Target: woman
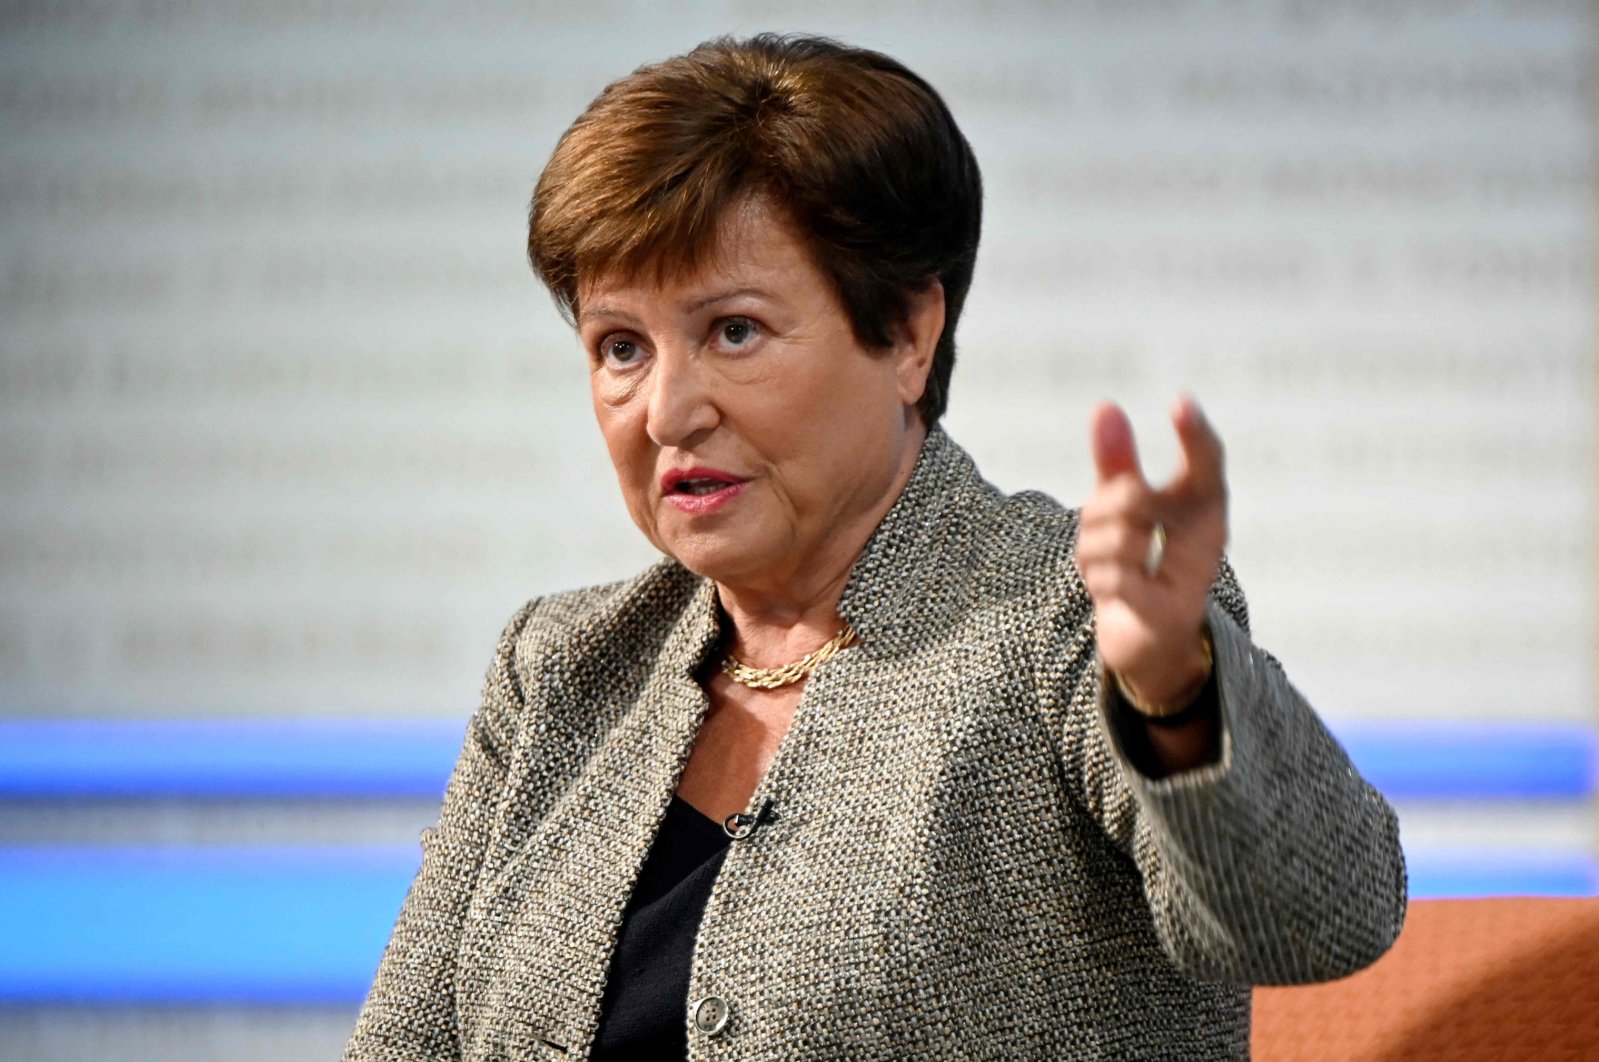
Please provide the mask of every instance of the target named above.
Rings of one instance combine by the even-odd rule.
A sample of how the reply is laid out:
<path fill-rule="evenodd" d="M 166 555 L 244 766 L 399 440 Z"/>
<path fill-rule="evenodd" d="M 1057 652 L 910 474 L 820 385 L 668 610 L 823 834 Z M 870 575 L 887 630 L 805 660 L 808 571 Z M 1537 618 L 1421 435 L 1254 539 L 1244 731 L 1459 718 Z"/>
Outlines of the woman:
<path fill-rule="evenodd" d="M 1374 961 L 1399 932 L 1407 896 L 1395 818 L 1245 628 L 1244 602 L 1222 557 L 1227 508 L 1220 443 L 1191 401 L 1173 407 L 1185 467 L 1166 488 L 1144 482 L 1125 417 L 1101 406 L 1090 429 L 1099 486 L 1079 513 L 1038 494 L 1000 494 L 940 428 L 954 359 L 953 334 L 976 260 L 981 194 L 976 161 L 936 92 L 888 57 L 811 38 L 717 40 L 611 84 L 564 135 L 534 192 L 529 245 L 534 267 L 574 323 L 589 361 L 594 408 L 632 518 L 667 558 L 634 580 L 530 602 L 506 629 L 423 859 L 345 1056 L 350 1059 L 604 1057 L 1244 1057 L 1251 985 L 1336 978 Z"/>

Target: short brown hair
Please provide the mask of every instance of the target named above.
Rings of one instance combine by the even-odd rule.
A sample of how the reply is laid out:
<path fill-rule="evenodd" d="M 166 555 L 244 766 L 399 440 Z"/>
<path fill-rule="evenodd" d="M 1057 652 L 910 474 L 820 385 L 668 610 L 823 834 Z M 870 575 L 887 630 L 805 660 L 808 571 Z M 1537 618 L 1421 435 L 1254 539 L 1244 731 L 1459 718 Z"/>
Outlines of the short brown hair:
<path fill-rule="evenodd" d="M 920 77 L 884 54 L 817 37 L 763 34 L 742 41 L 722 36 L 684 54 L 640 69 L 610 84 L 563 134 L 533 193 L 527 249 L 534 268 L 570 322 L 577 311 L 579 277 L 626 275 L 650 266 L 665 274 L 697 267 L 709 250 L 728 208 L 749 195 L 764 195 L 790 215 L 819 269 L 832 280 L 860 343 L 870 348 L 888 347 L 909 313 L 910 297 L 935 279 L 944 287 L 946 321 L 919 409 L 929 427 L 944 413 L 955 355 L 954 330 L 972 279 L 981 222 L 981 178 L 974 155 L 941 97 Z"/>

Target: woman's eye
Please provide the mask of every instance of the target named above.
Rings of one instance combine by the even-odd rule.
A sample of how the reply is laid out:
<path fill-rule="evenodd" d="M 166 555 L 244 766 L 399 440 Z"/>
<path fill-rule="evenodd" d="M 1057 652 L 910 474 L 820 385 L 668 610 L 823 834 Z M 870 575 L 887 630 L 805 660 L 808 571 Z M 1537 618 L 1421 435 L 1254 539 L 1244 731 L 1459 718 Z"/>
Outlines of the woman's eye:
<path fill-rule="evenodd" d="M 719 327 L 720 339 L 729 346 L 736 348 L 747 345 L 759 332 L 754 322 L 746 318 L 730 318 L 720 323 Z"/>
<path fill-rule="evenodd" d="M 624 367 L 636 363 L 641 356 L 636 344 L 631 340 L 617 336 L 608 336 L 599 343 L 599 351 L 602 359 L 609 363 Z"/>

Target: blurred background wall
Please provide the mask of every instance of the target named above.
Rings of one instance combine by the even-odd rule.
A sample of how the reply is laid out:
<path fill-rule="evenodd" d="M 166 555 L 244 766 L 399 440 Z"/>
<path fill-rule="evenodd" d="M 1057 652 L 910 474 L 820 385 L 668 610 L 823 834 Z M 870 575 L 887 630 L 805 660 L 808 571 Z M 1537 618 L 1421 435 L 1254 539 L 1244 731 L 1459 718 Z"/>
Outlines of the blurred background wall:
<path fill-rule="evenodd" d="M 1086 416 L 1103 396 L 1130 408 L 1153 475 L 1169 470 L 1175 452 L 1164 410 L 1179 390 L 1196 392 L 1229 443 L 1234 562 L 1250 596 L 1257 640 L 1275 653 L 1401 812 L 1415 895 L 1594 891 L 1595 10 L 1576 0 L 1184 0 L 658 3 L 68 0 L 0 4 L 0 1057 L 22 1059 L 292 1059 L 336 1056 L 404 892 L 500 625 L 530 595 L 632 574 L 653 557 L 624 514 L 588 405 L 583 355 L 525 266 L 523 227 L 530 188 L 565 124 L 612 78 L 722 32 L 822 32 L 893 53 L 943 91 L 982 162 L 988 191 L 985 242 L 965 320 L 948 428 L 1002 488 L 1041 488 L 1072 504 L 1090 489 Z"/>

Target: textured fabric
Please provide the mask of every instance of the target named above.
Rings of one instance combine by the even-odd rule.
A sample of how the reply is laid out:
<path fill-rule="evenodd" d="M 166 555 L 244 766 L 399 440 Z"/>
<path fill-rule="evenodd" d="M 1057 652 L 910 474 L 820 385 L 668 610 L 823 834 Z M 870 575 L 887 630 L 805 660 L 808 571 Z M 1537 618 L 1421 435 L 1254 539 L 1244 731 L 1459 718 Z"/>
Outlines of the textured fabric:
<path fill-rule="evenodd" d="M 728 851 L 697 933 L 689 998 L 720 997 L 732 1014 L 715 1036 L 686 1024 L 691 1059 L 1022 1057 L 1226 1059 L 1248 1053 L 1250 983 L 1296 983 L 1343 976 L 1376 960 L 1400 931 L 1407 897 L 1394 811 L 1359 774 L 1271 657 L 1250 644 L 1242 596 L 1224 564 L 1209 611 L 1223 722 L 1221 762 L 1154 781 L 1134 771 L 1113 738 L 1094 648 L 1091 604 L 1072 563 L 1077 515 L 1037 492 L 1006 496 L 983 481 L 964 450 L 933 430 L 904 491 L 858 558 L 838 607 L 862 640 L 810 677 L 788 732 L 748 807 L 770 809 L 762 829 Z M 633 580 L 530 602 L 508 624 L 414 881 L 345 1054 L 348 1060 L 581 1058 L 592 1043 L 619 922 L 708 705 L 696 677 L 712 660 L 719 635 L 714 585 L 666 559 Z"/>
<path fill-rule="evenodd" d="M 695 933 L 730 841 L 722 826 L 674 795 L 624 916 L 607 982 L 593 1059 L 626 1062 L 641 1058 L 684 1058 L 687 1048 L 684 1023 Z"/>
<path fill-rule="evenodd" d="M 1599 898 L 1493 897 L 1418 901 L 1410 908 L 1404 929 L 1392 949 L 1366 971 L 1328 985 L 1261 988 L 1254 993 L 1253 1049 L 1261 1062 L 1411 1062 L 1418 1059 L 1445 1059 L 1455 1062 L 1578 1062 L 1599 1057 Z"/>

